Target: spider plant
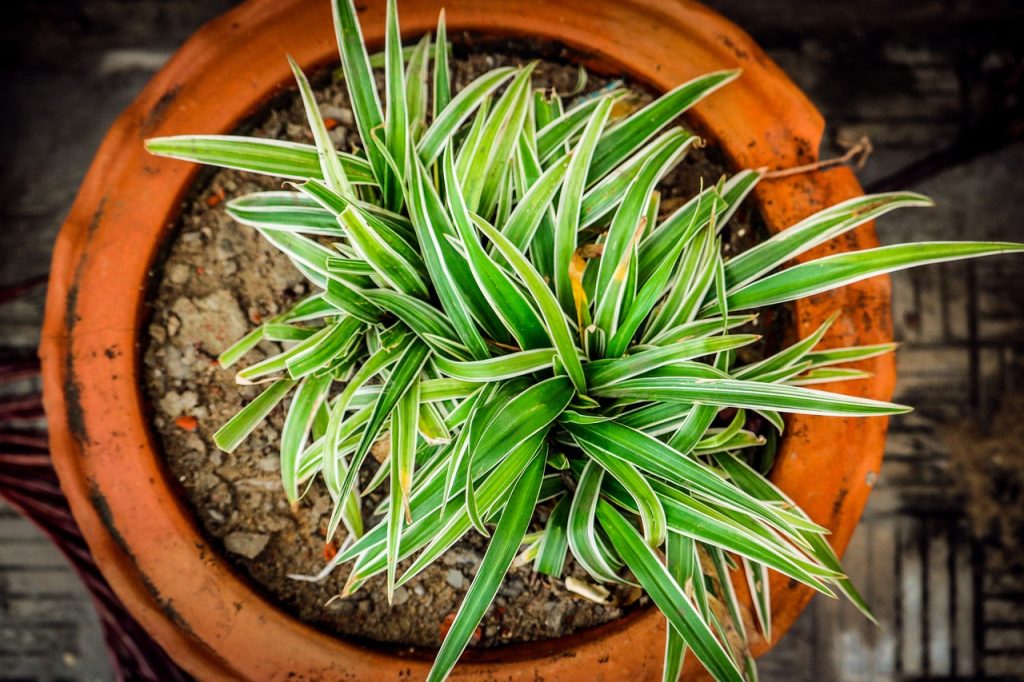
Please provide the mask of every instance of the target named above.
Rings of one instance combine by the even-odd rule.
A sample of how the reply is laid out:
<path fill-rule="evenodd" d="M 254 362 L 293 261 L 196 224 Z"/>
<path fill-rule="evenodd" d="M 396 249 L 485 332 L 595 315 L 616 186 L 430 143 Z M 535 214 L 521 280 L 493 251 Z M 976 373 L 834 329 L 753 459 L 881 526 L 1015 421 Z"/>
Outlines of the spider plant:
<path fill-rule="evenodd" d="M 378 93 L 352 0 L 335 0 L 334 18 L 343 72 L 361 145 L 343 152 L 333 146 L 306 76 L 291 62 L 315 144 L 196 134 L 147 141 L 155 154 L 284 178 L 287 189 L 246 195 L 226 204 L 227 213 L 281 249 L 318 292 L 255 329 L 219 356 L 220 365 L 230 368 L 263 340 L 282 342 L 284 351 L 238 370 L 237 382 L 267 387 L 214 435 L 217 445 L 229 453 L 290 394 L 280 445 L 281 484 L 292 503 L 319 476 L 334 500 L 329 539 L 345 524 L 346 543 L 315 580 L 350 561 L 346 596 L 383 572 L 389 596 L 471 531 L 489 537 L 489 546 L 435 660 L 429 679 L 448 676 L 517 556 L 545 575 L 560 577 L 569 552 L 595 582 L 640 585 L 669 620 L 663 677 L 676 680 L 687 650 L 718 680 L 750 679 L 755 674 L 731 571 L 742 571 L 752 594 L 757 625 L 770 640 L 769 569 L 830 596 L 842 592 L 870 617 L 868 607 L 844 574 L 821 528 L 769 481 L 764 446 L 785 430 L 784 413 L 870 417 L 905 412 L 903 406 L 808 388 L 811 384 L 861 379 L 865 372 L 840 366 L 890 352 L 891 344 L 821 350 L 818 345 L 834 317 L 806 339 L 750 365 L 737 362 L 737 350 L 759 339 L 741 330 L 762 309 L 912 266 L 1021 250 L 1022 245 L 984 242 L 902 244 L 833 255 L 792 266 L 793 258 L 898 207 L 931 205 L 924 196 L 902 191 L 855 198 L 814 215 L 733 258 L 722 257 L 721 230 L 764 173 L 748 169 L 705 189 L 664 218 L 657 185 L 699 139 L 674 123 L 688 108 L 741 74 L 722 70 L 680 85 L 639 110 L 620 105 L 624 92 L 613 88 L 573 102 L 532 89 L 532 66 L 495 68 L 453 93 L 443 12 L 434 38 L 427 34 L 410 49 L 402 46 L 395 0 L 388 1 L 383 91 Z M 358 485 L 371 445 L 390 434 L 390 455 L 363 488 Z M 386 490 L 375 527 L 363 529 L 362 498 L 383 485 Z M 548 511 L 540 532 L 530 530 L 539 506 Z M 750 428 L 756 421 L 771 426 L 765 435 Z"/>

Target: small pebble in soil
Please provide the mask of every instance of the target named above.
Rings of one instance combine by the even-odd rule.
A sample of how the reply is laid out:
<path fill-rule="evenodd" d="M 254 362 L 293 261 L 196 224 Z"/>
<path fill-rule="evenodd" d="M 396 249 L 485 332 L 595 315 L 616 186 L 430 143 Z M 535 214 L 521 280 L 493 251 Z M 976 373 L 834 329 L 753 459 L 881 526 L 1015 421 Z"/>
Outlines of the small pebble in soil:
<path fill-rule="evenodd" d="M 446 577 L 446 582 L 452 587 L 457 590 L 462 590 L 465 580 L 463 574 L 459 571 L 455 569 L 447 570 Z"/>
<path fill-rule="evenodd" d="M 408 601 L 410 597 L 409 592 L 404 586 L 395 587 L 392 597 L 392 604 L 396 606 L 400 606 Z"/>
<path fill-rule="evenodd" d="M 231 552 L 245 557 L 249 559 L 253 559 L 259 555 L 265 548 L 269 540 L 269 536 L 262 534 L 242 532 L 233 532 L 224 537 L 224 544 L 226 549 Z"/>
<path fill-rule="evenodd" d="M 518 596 L 524 591 L 524 586 L 522 582 L 518 580 L 511 580 L 504 583 L 500 589 L 499 593 L 504 597 L 513 598 Z"/>
<path fill-rule="evenodd" d="M 180 263 L 175 263 L 168 271 L 168 276 L 171 282 L 175 284 L 183 284 L 188 278 L 190 274 L 190 269 L 186 264 Z"/>

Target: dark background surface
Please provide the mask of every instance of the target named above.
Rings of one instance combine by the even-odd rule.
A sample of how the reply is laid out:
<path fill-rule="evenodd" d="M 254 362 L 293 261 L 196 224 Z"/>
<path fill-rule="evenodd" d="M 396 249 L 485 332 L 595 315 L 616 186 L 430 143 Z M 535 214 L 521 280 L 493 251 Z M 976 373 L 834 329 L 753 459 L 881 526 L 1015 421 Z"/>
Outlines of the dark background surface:
<path fill-rule="evenodd" d="M 894 316 L 900 349 L 898 400 L 917 406 L 917 412 L 893 421 L 885 467 L 844 563 L 877 611 L 882 625 L 876 629 L 845 604 L 818 597 L 783 643 L 761 661 L 762 680 L 805 680 L 1024 679 L 1024 570 L 1024 458 L 1022 333 L 1024 329 L 1024 259 L 1001 258 L 915 271 L 894 276 Z M 871 0 L 844 3 L 789 0 L 711 0 L 709 4 L 745 28 L 808 94 L 829 121 L 823 158 L 842 153 L 844 143 L 868 135 L 875 149 L 859 178 L 868 190 L 903 188 L 925 192 L 937 200 L 937 208 L 885 217 L 878 228 L 883 243 L 920 239 L 1024 239 L 1021 200 L 1024 190 L 1024 3 L 1011 1 Z M 55 235 L 105 130 L 178 45 L 199 25 L 234 5 L 226 0 L 4 2 L 0 22 L 0 286 L 46 273 Z M 0 679 L 109 679 L 110 671 L 88 599 L 58 554 L 10 509 L 0 506 Z M 7 357 L 34 353 L 45 293 L 43 289 L 0 308 L 0 355 Z"/>

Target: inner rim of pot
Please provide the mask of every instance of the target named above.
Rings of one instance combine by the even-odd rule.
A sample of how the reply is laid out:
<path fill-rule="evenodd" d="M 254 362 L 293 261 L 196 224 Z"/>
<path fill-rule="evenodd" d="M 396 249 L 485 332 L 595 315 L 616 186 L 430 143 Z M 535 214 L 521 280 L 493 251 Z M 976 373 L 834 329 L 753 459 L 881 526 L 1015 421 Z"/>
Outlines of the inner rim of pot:
<path fill-rule="evenodd" d="M 658 94 L 631 75 L 614 71 L 607 61 L 590 54 L 568 48 L 557 42 L 530 38 L 511 38 L 489 34 L 461 32 L 452 36 L 454 58 L 465 58 L 475 53 L 498 53 L 511 57 L 539 58 L 567 66 L 599 63 L 598 72 L 618 75 L 633 90 Z M 359 646 L 418 659 L 432 659 L 433 647 L 413 646 L 341 633 L 322 623 L 302 618 L 276 594 L 256 580 L 225 550 L 222 538 L 215 536 L 197 517 L 199 510 L 193 505 L 188 492 L 169 471 L 167 449 L 163 436 L 158 433 L 152 438 L 161 454 L 161 464 L 168 468 L 165 473 L 174 483 L 179 499 L 185 502 L 201 535 L 221 550 L 219 554 L 231 568 L 234 575 L 243 581 L 264 600 L 305 624 Z M 520 651 L 533 657 L 565 649 L 565 640 L 571 638 L 575 641 L 594 639 L 609 631 L 625 627 L 650 607 L 645 606 L 629 610 L 622 617 L 555 637 L 466 650 L 467 660 L 486 661 L 516 657 Z M 147 356 L 152 339 L 148 337 L 149 322 L 156 316 L 160 284 L 167 275 L 165 268 L 173 245 L 182 234 L 184 209 L 173 220 L 174 226 L 162 244 L 159 258 L 152 268 L 146 299 L 148 320 L 140 328 L 142 336 L 140 340 Z M 271 115 L 271 111 L 296 98 L 294 87 L 273 95 L 235 130 L 243 134 Z M 199 200 L 218 170 L 204 167 L 190 184 L 181 209 Z M 770 333 L 766 335 L 770 342 L 779 342 L 793 326 L 785 308 L 781 308 L 782 314 L 773 316 Z M 155 431 L 153 396 L 147 391 L 144 402 L 148 416 L 147 425 Z M 752 224 L 758 228 L 757 240 L 768 233 L 755 207 Z M 718 162 L 726 172 L 735 171 L 720 153 Z M 315 71 L 322 82 L 330 67 Z M 149 378 L 148 369 L 144 367 L 139 376 Z"/>

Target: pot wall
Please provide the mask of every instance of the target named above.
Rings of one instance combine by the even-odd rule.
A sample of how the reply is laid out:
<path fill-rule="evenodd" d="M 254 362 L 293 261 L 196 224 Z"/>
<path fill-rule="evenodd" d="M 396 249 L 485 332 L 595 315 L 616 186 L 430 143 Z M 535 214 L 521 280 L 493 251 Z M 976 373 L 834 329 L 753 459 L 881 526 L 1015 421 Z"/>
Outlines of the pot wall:
<path fill-rule="evenodd" d="M 291 53 L 306 70 L 337 60 L 329 4 L 324 0 L 252 0 L 197 31 L 114 124 L 98 153 L 56 243 L 41 350 L 53 456 L 64 490 L 102 571 L 130 610 L 181 665 L 201 679 L 381 679 L 425 676 L 430 661 L 404 658 L 346 643 L 296 621 L 254 592 L 206 542 L 165 476 L 140 389 L 140 331 L 149 273 L 199 167 L 148 156 L 141 141 L 155 135 L 229 132 L 292 80 L 283 54 Z M 788 167 L 816 160 L 824 121 L 805 97 L 740 29 L 694 2 L 597 0 L 561 5 L 523 0 L 445 1 L 449 30 L 532 36 L 562 43 L 581 52 L 589 69 L 621 71 L 662 91 L 710 70 L 741 67 L 744 76 L 695 107 L 693 121 L 700 130 L 719 141 L 735 167 Z M 823 525 L 832 530 L 832 543 L 841 553 L 856 526 L 881 459 L 887 420 L 796 417 L 790 419 L 772 479 Z M 570 638 L 467 655 L 454 676 L 481 679 L 659 679 L 665 622 L 653 609 Z M 891 339 L 888 278 L 882 277 L 795 304 L 795 337 L 807 336 L 836 308 L 844 311 L 826 339 L 827 345 L 880 343 Z M 775 232 L 828 205 L 862 193 L 851 171 L 841 168 L 761 183 L 755 198 L 769 227 Z M 811 592 L 773 574 L 773 634 L 781 636 L 805 606 Z M 885 356 L 862 364 L 876 374 L 871 380 L 835 386 L 835 390 L 880 399 L 892 397 L 894 360 Z M 409 37 L 434 29 L 440 1 L 402 0 L 402 27 Z M 372 1 L 359 11 L 365 37 L 372 46 L 383 43 L 384 2 Z M 820 248 L 802 258 L 876 245 L 872 226 L 864 226 L 837 244 Z"/>

